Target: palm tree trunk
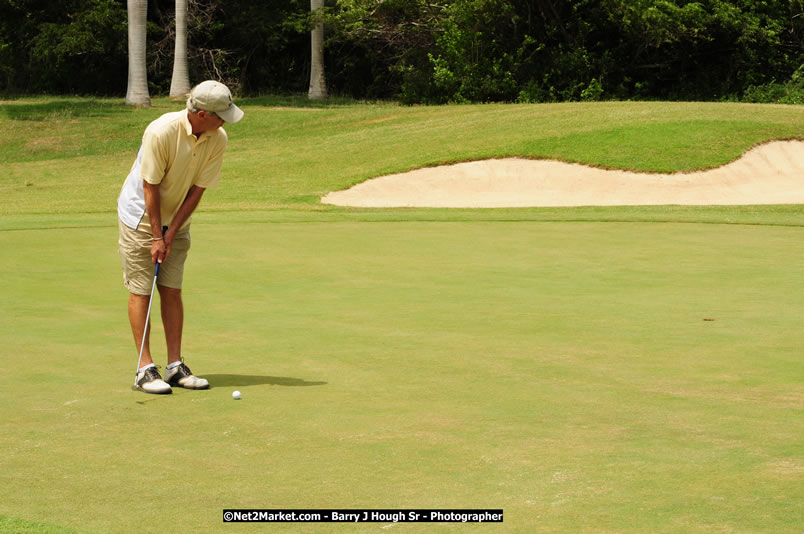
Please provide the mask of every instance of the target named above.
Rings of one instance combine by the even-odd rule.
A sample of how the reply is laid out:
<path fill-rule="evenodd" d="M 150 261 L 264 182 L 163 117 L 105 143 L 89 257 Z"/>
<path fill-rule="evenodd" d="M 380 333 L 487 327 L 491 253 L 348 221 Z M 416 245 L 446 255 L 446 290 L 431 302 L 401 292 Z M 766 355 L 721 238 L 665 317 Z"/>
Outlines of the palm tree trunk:
<path fill-rule="evenodd" d="M 175 39 L 175 46 L 173 70 L 170 92 L 170 98 L 180 99 L 185 97 L 191 90 L 188 71 L 187 50 L 187 10 L 188 0 L 175 0 L 175 22 L 176 26 Z"/>
<path fill-rule="evenodd" d="M 128 87 L 125 101 L 127 105 L 151 106 L 147 81 L 146 56 L 146 34 L 147 0 L 127 0 L 128 22 L 128 40 L 129 56 Z"/>
<path fill-rule="evenodd" d="M 308 96 L 311 100 L 327 98 L 327 92 L 325 78 L 323 51 L 324 29 L 323 22 L 318 22 L 311 33 L 311 44 L 312 52 L 311 61 L 310 82 Z M 311 12 L 314 13 L 324 7 L 324 0 L 311 0 Z"/>

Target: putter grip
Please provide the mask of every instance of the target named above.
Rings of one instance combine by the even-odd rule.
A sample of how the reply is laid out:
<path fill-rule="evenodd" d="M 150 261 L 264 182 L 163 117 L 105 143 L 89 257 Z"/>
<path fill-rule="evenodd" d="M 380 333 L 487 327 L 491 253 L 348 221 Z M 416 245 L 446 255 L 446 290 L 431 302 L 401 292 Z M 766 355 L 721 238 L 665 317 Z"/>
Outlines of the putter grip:
<path fill-rule="evenodd" d="M 161 263 L 157 262 L 155 266 L 154 277 L 155 279 L 158 275 Z M 168 226 L 164 226 L 162 227 L 163 237 L 166 232 L 168 228 Z"/>

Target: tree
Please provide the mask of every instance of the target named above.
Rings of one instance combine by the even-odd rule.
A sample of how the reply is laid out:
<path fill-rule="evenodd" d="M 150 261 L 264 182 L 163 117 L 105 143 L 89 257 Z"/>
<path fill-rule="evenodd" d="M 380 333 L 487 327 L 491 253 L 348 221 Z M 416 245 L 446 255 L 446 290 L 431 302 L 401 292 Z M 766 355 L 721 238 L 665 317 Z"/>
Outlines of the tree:
<path fill-rule="evenodd" d="M 794 102 L 804 98 L 804 0 L 445 0 L 0 0 L 0 93 L 126 94 L 128 104 L 149 105 L 149 92 L 179 96 L 190 87 L 178 87 L 182 67 L 186 67 L 189 79 L 217 79 L 246 94 L 294 94 L 307 91 L 310 98 L 323 98 L 330 92 L 361 98 L 396 98 L 407 104 L 476 101 L 511 101 L 536 102 L 611 99 L 760 100 Z M 119 38 L 131 31 L 129 41 Z"/>
<path fill-rule="evenodd" d="M 147 82 L 146 57 L 146 34 L 147 0 L 127 0 L 128 22 L 129 65 L 128 76 L 128 87 L 125 101 L 127 105 L 151 106 Z"/>
<path fill-rule="evenodd" d="M 325 78 L 323 46 L 324 42 L 324 29 L 323 20 L 316 16 L 323 10 L 324 4 L 324 0 L 311 0 L 311 12 L 315 18 L 315 25 L 311 33 L 311 61 L 310 82 L 308 94 L 309 99 L 314 100 L 327 98 L 327 92 Z"/>
<path fill-rule="evenodd" d="M 175 0 L 175 45 L 173 69 L 170 92 L 170 98 L 184 98 L 191 90 L 188 71 L 187 48 L 187 8 L 188 0 Z"/>

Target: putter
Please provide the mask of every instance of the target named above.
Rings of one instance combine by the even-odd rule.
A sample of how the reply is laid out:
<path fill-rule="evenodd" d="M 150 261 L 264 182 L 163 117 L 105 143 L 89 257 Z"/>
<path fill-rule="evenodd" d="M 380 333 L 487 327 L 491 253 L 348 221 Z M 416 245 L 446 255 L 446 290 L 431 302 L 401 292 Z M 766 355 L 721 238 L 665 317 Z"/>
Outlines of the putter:
<path fill-rule="evenodd" d="M 132 384 L 132 389 L 136 391 L 141 390 L 137 384 L 137 377 L 139 370 L 149 325 L 151 307 L 159 270 L 161 264 L 156 262 L 153 281 L 148 307 L 141 346 L 139 353 L 139 357 L 137 367 L 135 371 L 135 378 L 133 386 Z"/>
<path fill-rule="evenodd" d="M 135 376 L 134 383 L 132 386 L 132 390 L 139 391 L 140 389 L 137 384 L 137 377 L 139 370 L 149 325 L 151 308 L 159 271 L 161 263 L 157 262 L 155 265 L 154 275 L 151 292 L 149 300 L 142 340 L 137 367 L 135 371 Z M 166 225 L 163 229 L 163 235 L 167 231 Z"/>

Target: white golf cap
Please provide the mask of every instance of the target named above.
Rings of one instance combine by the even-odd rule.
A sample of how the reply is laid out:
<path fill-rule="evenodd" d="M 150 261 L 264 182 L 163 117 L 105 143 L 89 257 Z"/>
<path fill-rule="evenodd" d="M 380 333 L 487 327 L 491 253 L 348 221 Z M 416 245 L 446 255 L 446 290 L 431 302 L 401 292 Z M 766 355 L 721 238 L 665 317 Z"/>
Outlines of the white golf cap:
<path fill-rule="evenodd" d="M 231 92 L 226 85 L 213 80 L 209 80 L 201 83 L 192 89 L 187 102 L 188 109 L 197 109 L 215 113 L 222 119 L 228 123 L 235 123 L 241 120 L 245 113 L 233 103 Z"/>

